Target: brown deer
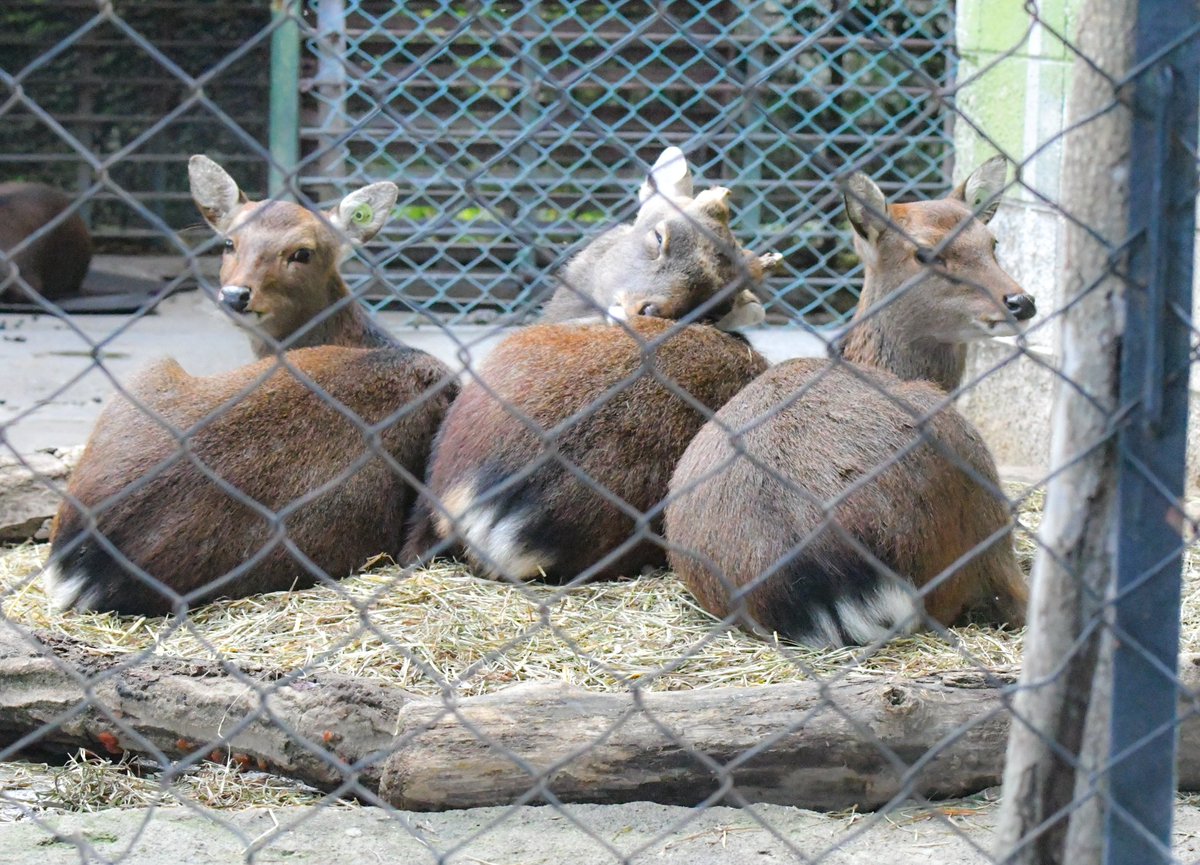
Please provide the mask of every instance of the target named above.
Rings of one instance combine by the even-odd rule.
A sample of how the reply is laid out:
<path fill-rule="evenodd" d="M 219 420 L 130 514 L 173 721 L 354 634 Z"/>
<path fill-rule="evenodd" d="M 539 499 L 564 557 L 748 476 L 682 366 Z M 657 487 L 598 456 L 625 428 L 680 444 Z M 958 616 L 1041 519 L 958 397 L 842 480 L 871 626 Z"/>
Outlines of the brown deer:
<path fill-rule="evenodd" d="M 775 252 L 759 256 L 739 247 L 729 228 L 726 200 L 730 190 L 718 186 L 693 197 L 693 179 L 684 154 L 678 147 L 669 147 L 657 158 L 639 192 L 640 206 L 634 222 L 615 226 L 587 245 L 565 268 L 558 287 L 542 312 L 541 324 L 602 318 L 626 320 L 639 315 L 678 320 L 696 312 L 695 319 L 730 331 L 758 325 L 766 315 L 752 288 L 783 261 Z"/>
<path fill-rule="evenodd" d="M 11 182 L 0 184 L 0 301 L 15 302 L 30 300 L 29 289 L 51 301 L 77 294 L 88 271 L 92 255 L 92 240 L 86 224 L 77 211 L 70 211 L 73 200 L 58 189 L 38 183 Z M 23 287 L 17 279 L 17 273 L 28 287 Z"/>
<path fill-rule="evenodd" d="M 751 629 L 819 647 L 872 643 L 931 621 L 950 626 L 972 610 L 1013 626 L 1023 624 L 1027 590 L 1009 539 L 1010 516 L 990 453 L 974 428 L 951 407 L 947 391 L 959 386 L 965 341 L 1016 333 L 1035 312 L 1034 301 L 995 261 L 995 237 L 987 227 L 1006 176 L 1002 159 L 987 162 L 944 200 L 888 205 L 872 180 L 858 173 L 848 181 L 845 205 L 866 272 L 861 300 L 838 360 L 797 359 L 774 367 L 726 404 L 698 434 L 681 459 L 673 477 L 665 521 L 670 563 L 706 610 Z"/>
<path fill-rule="evenodd" d="M 706 325 L 681 325 L 662 316 L 706 315 L 726 323 L 755 318 L 753 294 L 745 288 L 750 262 L 773 260 L 750 256 L 731 238 L 726 189 L 707 190 L 691 198 L 690 173 L 677 173 L 670 184 L 654 174 L 635 223 L 604 234 L 572 262 L 570 279 L 583 294 L 551 301 L 552 318 L 572 304 L 567 323 L 537 324 L 507 337 L 486 358 L 451 409 L 436 441 L 428 485 L 431 498 L 423 500 L 406 554 L 410 558 L 462 544 L 476 572 L 497 578 L 565 580 L 637 575 L 644 567 L 664 564 L 660 505 L 674 464 L 706 417 L 767 367 L 766 362 L 741 339 Z M 609 313 L 616 323 L 596 322 L 597 310 Z"/>
<path fill-rule="evenodd" d="M 297 327 L 306 343 L 322 333 L 339 344 L 292 350 L 225 374 L 193 378 L 171 360 L 161 361 L 136 376 L 102 411 L 52 526 L 48 587 L 57 606 L 155 615 L 216 598 L 306 586 L 322 578 L 341 578 L 377 553 L 399 555 L 418 480 L 424 477 L 431 443 L 457 388 L 448 369 L 429 355 L 391 342 L 350 300 L 324 325 L 308 326 L 326 301 L 337 303 L 347 296 L 335 266 L 343 240 L 336 229 L 347 224 L 351 238 L 363 239 L 376 231 L 396 194 L 375 184 L 368 195 L 349 195 L 329 218 L 332 229 L 303 208 L 258 205 L 262 218 L 251 220 L 243 203 L 232 218 L 214 205 L 205 213 L 237 239 L 231 258 L 240 284 L 252 285 L 271 340 L 288 343 Z M 211 172 L 213 163 L 192 161 L 193 171 Z M 356 219 L 365 206 L 372 218 Z"/>
<path fill-rule="evenodd" d="M 372 239 L 386 222 L 399 193 L 395 183 L 377 182 L 350 193 L 328 212 L 319 214 L 287 201 L 250 201 L 224 169 L 206 156 L 196 155 L 189 160 L 189 178 L 193 200 L 209 225 L 225 238 L 220 277 L 219 303 L 247 329 L 257 357 L 271 356 L 279 349 L 322 345 L 373 347 L 395 344 L 395 340 L 373 320 L 351 296 L 338 268 L 350 245 L 362 245 Z"/>

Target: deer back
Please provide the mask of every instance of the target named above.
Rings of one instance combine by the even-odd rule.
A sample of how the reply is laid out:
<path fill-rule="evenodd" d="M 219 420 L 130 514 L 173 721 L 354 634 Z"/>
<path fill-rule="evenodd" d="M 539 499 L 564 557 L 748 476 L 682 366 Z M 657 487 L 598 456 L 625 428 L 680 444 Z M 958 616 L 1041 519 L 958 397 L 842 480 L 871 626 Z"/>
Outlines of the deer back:
<path fill-rule="evenodd" d="M 328 578 L 342 578 L 377 553 L 397 554 L 414 494 L 411 480 L 422 478 L 432 439 L 452 397 L 446 367 L 424 353 L 404 348 L 354 349 L 326 346 L 288 352 L 286 368 L 270 358 L 220 376 L 191 377 L 170 360 L 151 367 L 128 385 L 129 398 L 117 397 L 105 408 L 71 481 L 52 528 L 52 586 L 60 606 L 160 615 L 173 609 L 172 597 L 137 577 L 138 568 L 177 594 L 191 594 L 190 602 L 312 585 L 320 577 L 282 545 L 284 536 Z M 84 509 L 94 510 L 102 542 L 88 531 Z M 371 448 L 372 428 L 378 428 L 379 450 Z"/>
<path fill-rule="evenodd" d="M 649 538 L 661 531 L 660 505 L 675 463 L 707 416 L 766 368 L 766 362 L 743 341 L 708 326 L 685 326 L 652 317 L 629 321 L 631 329 L 603 324 L 534 325 L 510 336 L 493 350 L 451 409 L 436 442 L 429 483 L 432 500 L 421 505 L 425 520 L 417 524 L 406 554 L 415 557 L 440 540 L 461 543 L 478 572 L 515 579 L 636 576 L 642 568 L 666 562 L 661 546 Z"/>

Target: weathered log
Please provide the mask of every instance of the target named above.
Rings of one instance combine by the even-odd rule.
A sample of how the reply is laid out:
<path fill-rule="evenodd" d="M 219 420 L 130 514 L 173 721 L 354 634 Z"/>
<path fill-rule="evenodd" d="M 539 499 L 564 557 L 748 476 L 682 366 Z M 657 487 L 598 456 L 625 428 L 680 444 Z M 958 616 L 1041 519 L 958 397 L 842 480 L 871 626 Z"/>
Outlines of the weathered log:
<path fill-rule="evenodd" d="M 0 743 L 8 747 L 0 755 L 41 744 L 145 754 L 167 761 L 231 754 L 326 790 L 369 791 L 402 808 L 434 810 L 538 800 L 543 789 L 563 801 L 609 803 L 643 800 L 689 805 L 724 796 L 725 803 L 770 802 L 820 809 L 875 808 L 908 794 L 937 798 L 966 795 L 999 783 L 1008 724 L 1003 683 L 973 672 L 886 681 L 878 678 L 683 692 L 598 694 L 559 684 L 528 684 L 454 702 L 415 696 L 376 682 L 315 672 L 296 680 L 278 672 L 156 657 L 94 658 L 84 646 L 57 638 L 35 645 L 11 626 L 0 631 Z M 1182 711 L 1180 780 L 1190 789 L 1200 785 L 1200 715 Z M 1200 686 L 1199 657 L 1184 661 L 1185 694 Z"/>
<path fill-rule="evenodd" d="M 70 473 L 82 452 L 82 447 L 38 451 L 18 458 L 12 455 L 0 456 L 0 543 L 22 542 L 28 540 L 45 540 L 48 536 L 48 523 L 58 507 L 62 495 L 54 487 L 65 488 Z"/>
<path fill-rule="evenodd" d="M 84 645 L 59 638 L 47 638 L 39 646 L 10 626 L 0 631 L 0 759 L 9 748 L 83 746 L 101 754 L 133 753 L 171 762 L 237 754 L 269 770 L 331 791 L 356 775 L 367 790 L 377 789 L 379 765 L 370 755 L 386 756 L 395 736 L 401 709 L 410 698 L 406 693 L 359 679 L 331 675 L 290 679 L 276 671 L 238 670 L 229 665 L 138 655 L 121 658 L 93 657 Z"/>

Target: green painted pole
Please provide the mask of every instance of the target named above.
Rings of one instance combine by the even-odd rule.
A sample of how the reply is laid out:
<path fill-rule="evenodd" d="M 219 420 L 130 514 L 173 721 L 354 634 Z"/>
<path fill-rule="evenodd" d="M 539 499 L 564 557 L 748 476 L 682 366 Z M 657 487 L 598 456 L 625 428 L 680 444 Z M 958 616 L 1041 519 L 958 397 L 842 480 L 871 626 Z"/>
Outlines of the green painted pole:
<path fill-rule="evenodd" d="M 299 161 L 299 128 L 300 0 L 271 0 L 272 17 L 275 28 L 272 33 L 270 79 L 269 144 L 271 162 L 269 177 L 269 194 L 273 197 L 296 197 L 296 173 Z"/>

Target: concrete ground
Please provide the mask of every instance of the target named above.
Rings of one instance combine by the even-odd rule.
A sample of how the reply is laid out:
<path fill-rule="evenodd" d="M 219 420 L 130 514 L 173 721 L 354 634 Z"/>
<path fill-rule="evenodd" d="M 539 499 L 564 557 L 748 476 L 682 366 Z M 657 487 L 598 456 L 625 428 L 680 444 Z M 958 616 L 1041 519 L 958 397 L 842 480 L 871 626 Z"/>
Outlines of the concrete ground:
<path fill-rule="evenodd" d="M 65 865 L 69 863 L 118 862 L 122 865 L 223 865 L 240 862 L 326 865 L 337 862 L 400 865 L 611 865 L 624 862 L 652 865 L 773 865 L 777 863 L 821 863 L 827 865 L 928 865 L 932 863 L 993 864 L 995 805 L 944 806 L 938 809 L 903 809 L 884 815 L 831 816 L 784 806 L 759 805 L 752 811 L 719 806 L 695 813 L 686 808 L 643 803 L 609 806 L 569 805 L 565 814 L 550 807 L 488 808 L 438 813 L 387 812 L 377 808 L 285 808 L 203 813 L 182 807 L 47 816 L 0 826 L 0 865 Z M 1182 803 L 1176 807 L 1173 848 L 1178 863 L 1196 863 L 1200 831 L 1200 809 Z"/>
<path fill-rule="evenodd" d="M 122 315 L 78 315 L 65 320 L 45 315 L 0 314 L 0 453 L 6 441 L 9 448 L 23 454 L 46 447 L 66 447 L 84 443 L 102 404 L 118 383 L 149 362 L 164 357 L 174 357 L 190 374 L 203 375 L 230 369 L 253 359 L 245 334 L 200 290 L 176 294 L 160 303 L 155 314 L 135 319 Z M 409 345 L 426 350 L 456 368 L 481 360 L 506 331 L 502 328 L 474 325 L 445 330 L 434 326 L 407 328 L 407 313 L 380 313 L 380 320 Z M 806 331 L 771 329 L 750 333 L 751 341 L 774 362 L 791 356 L 824 354 L 824 342 Z"/>

